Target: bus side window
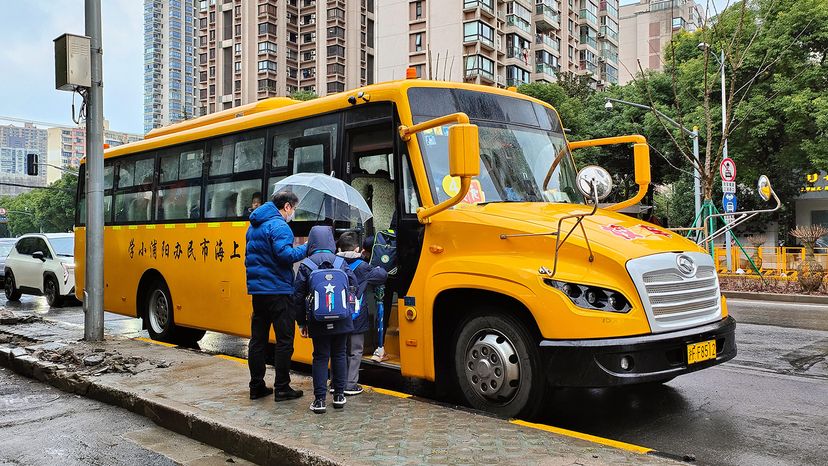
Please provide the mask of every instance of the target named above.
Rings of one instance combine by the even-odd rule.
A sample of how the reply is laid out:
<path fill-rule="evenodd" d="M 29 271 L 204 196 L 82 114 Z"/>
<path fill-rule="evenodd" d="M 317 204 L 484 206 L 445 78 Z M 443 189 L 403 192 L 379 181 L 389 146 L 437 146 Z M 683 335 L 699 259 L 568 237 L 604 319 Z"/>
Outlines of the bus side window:
<path fill-rule="evenodd" d="M 416 214 L 417 209 L 420 207 L 415 183 L 411 174 L 410 163 L 407 155 L 404 155 L 402 162 L 402 185 L 405 214 Z"/>

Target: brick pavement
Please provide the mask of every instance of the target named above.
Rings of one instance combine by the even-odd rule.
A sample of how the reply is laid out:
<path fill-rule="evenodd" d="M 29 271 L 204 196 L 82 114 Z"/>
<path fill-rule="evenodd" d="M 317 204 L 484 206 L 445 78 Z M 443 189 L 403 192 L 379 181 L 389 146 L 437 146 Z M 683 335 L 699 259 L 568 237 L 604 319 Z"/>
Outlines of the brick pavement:
<path fill-rule="evenodd" d="M 243 361 L 228 360 L 190 350 L 160 346 L 137 340 L 111 339 L 98 344 L 81 342 L 82 328 L 46 320 L 14 325 L 0 325 L 0 334 L 15 335 L 19 340 L 0 345 L 0 363 L 69 391 L 73 391 L 143 414 L 162 426 L 255 462 L 289 464 L 442 465 L 467 465 L 677 464 L 670 459 L 636 453 L 515 424 L 505 420 L 425 402 L 392 396 L 368 389 L 363 395 L 349 398 L 345 410 L 329 409 L 326 415 L 317 415 L 308 411 L 309 397 L 275 404 L 271 398 L 250 401 L 247 392 L 248 371 Z M 72 369 L 53 364 L 26 372 L 27 364 L 36 364 L 35 359 L 18 351 L 16 364 L 10 346 L 31 346 L 20 337 L 39 342 L 62 341 L 75 353 L 92 354 L 96 348 L 108 355 L 165 362 L 137 373 L 107 373 L 97 376 L 73 373 Z M 292 385 L 310 394 L 311 378 L 294 373 Z"/>

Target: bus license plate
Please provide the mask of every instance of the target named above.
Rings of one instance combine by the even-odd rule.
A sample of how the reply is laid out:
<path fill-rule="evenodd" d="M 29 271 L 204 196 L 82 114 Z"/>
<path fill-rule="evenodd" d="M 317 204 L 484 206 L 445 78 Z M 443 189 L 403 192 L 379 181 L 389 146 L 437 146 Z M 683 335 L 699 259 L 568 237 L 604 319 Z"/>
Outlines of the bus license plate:
<path fill-rule="evenodd" d="M 716 358 L 716 341 L 713 340 L 706 341 L 687 345 L 687 354 L 688 364 L 692 364 Z"/>

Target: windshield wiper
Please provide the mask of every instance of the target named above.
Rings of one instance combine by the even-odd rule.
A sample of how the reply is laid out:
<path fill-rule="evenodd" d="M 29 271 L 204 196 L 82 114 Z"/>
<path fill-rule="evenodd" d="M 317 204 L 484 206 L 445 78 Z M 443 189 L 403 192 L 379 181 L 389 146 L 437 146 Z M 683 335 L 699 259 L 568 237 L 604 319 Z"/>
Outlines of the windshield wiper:
<path fill-rule="evenodd" d="M 478 203 L 475 205 L 482 206 L 492 203 L 517 203 L 526 202 L 530 202 L 532 201 L 520 200 L 495 200 L 491 201 L 487 201 Z"/>

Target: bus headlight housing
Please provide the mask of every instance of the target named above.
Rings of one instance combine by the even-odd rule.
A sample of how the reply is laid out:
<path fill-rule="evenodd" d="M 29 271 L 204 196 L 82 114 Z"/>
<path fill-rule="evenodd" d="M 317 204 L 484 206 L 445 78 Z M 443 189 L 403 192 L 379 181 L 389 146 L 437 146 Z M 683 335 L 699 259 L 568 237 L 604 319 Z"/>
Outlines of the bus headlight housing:
<path fill-rule="evenodd" d="M 579 307 L 586 309 L 620 313 L 626 313 L 631 310 L 631 306 L 628 300 L 620 293 L 616 291 L 604 288 L 594 286 L 571 283 L 545 278 L 544 282 L 548 285 L 561 291 L 569 298 L 572 303 Z"/>

